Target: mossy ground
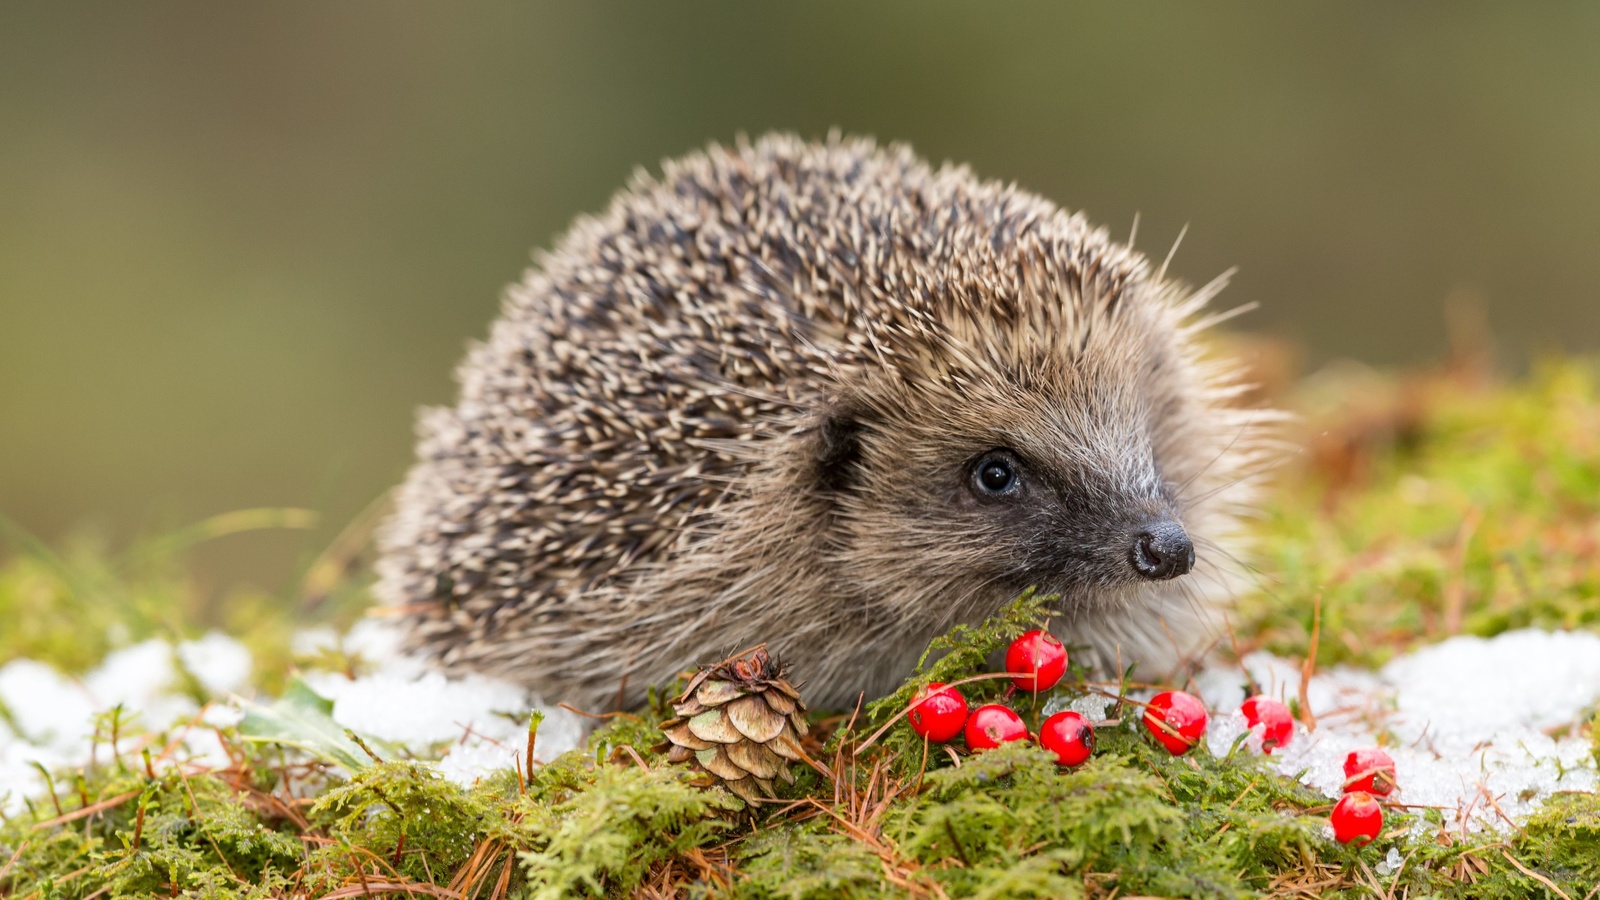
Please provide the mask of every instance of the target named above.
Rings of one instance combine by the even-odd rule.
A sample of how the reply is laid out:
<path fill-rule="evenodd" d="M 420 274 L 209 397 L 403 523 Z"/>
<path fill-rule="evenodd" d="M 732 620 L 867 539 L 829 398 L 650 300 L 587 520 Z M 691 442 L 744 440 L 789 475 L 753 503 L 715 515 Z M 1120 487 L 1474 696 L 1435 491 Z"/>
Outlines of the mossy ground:
<path fill-rule="evenodd" d="M 232 764 L 209 768 L 170 766 L 169 735 L 149 734 L 145 751 L 82 770 L 55 773 L 52 791 L 0 826 L 0 894 L 24 897 L 348 897 L 390 895 L 453 897 L 681 896 L 778 897 L 1448 897 L 1593 899 L 1600 890 L 1600 796 L 1559 794 L 1517 831 L 1462 835 L 1434 811 L 1392 811 L 1379 843 L 1357 851 L 1325 836 L 1328 800 L 1273 772 L 1247 751 L 1170 757 L 1138 733 L 1131 705 L 1112 708 L 1125 724 L 1101 729 L 1097 755 L 1079 770 L 1060 772 L 1040 750 L 1020 745 L 961 759 L 918 740 L 892 718 L 919 684 L 981 673 L 990 650 L 1042 615 L 1048 601 L 1027 597 L 989 624 L 948 635 L 934 661 L 896 695 L 855 714 L 820 713 L 807 749 L 819 765 L 805 771 L 782 803 L 753 811 L 666 762 L 656 749 L 661 707 L 611 720 L 584 751 L 462 788 L 409 759 L 343 756 L 348 778 L 330 761 L 218 730 Z M 1289 463 L 1260 521 L 1259 590 L 1242 599 L 1232 630 L 1240 649 L 1260 647 L 1297 659 L 1312 651 L 1312 598 L 1322 597 L 1318 663 L 1378 664 L 1399 651 L 1456 633 L 1490 634 L 1523 624 L 1562 628 L 1600 626 L 1600 369 L 1586 361 L 1551 362 L 1510 387 L 1463 368 L 1402 379 L 1324 380 L 1299 393 L 1309 451 Z M 58 556 L 17 536 L 0 583 L 0 655 L 50 659 L 70 671 L 91 666 L 115 641 L 182 632 L 188 624 L 181 568 L 149 562 L 108 564 L 103 555 Z M 264 601 L 246 604 L 229 624 L 257 650 L 260 684 L 286 685 L 289 618 Z M 1376 865 L 1390 846 L 1406 859 L 1398 873 L 1380 874 Z M 1000 691 L 997 681 L 974 681 L 966 687 L 977 698 Z M 1600 710 L 1589 727 L 1600 757 Z"/>

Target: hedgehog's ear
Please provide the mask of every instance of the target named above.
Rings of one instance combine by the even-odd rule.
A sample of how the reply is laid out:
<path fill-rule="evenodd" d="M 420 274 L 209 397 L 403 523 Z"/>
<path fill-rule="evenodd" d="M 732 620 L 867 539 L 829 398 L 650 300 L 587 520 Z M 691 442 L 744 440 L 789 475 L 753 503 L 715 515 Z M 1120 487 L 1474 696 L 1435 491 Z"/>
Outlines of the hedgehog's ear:
<path fill-rule="evenodd" d="M 846 405 L 841 405 L 825 412 L 816 430 L 814 453 L 818 483 L 826 491 L 846 490 L 855 485 L 861 456 L 861 437 L 866 428 L 862 423 L 862 410 Z"/>

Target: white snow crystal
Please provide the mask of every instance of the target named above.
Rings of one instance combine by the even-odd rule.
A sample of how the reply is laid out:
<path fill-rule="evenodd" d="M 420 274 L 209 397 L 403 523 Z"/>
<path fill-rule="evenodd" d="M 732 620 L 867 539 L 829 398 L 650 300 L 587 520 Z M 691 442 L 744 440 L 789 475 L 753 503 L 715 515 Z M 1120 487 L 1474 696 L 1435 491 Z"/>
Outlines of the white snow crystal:
<path fill-rule="evenodd" d="M 422 745 L 457 739 L 469 730 L 485 737 L 510 740 L 526 732 L 526 720 L 510 718 L 529 708 L 525 690 L 473 674 L 460 679 L 448 679 L 434 671 L 410 678 L 409 673 L 382 671 L 356 679 L 335 692 L 333 715 L 335 721 L 360 733 L 395 742 Z"/>
<path fill-rule="evenodd" d="M 1505 729 L 1540 729 L 1569 723 L 1576 714 L 1600 696 L 1600 635 L 1585 632 L 1553 633 L 1529 629 L 1504 633 L 1494 638 L 1455 637 L 1395 660 L 1383 668 L 1384 681 L 1405 687 L 1397 697 L 1400 713 L 1412 720 L 1429 723 L 1430 740 L 1441 752 L 1447 745 L 1469 749 L 1483 737 Z"/>
<path fill-rule="evenodd" d="M 74 684 L 48 665 L 20 658 L 0 668 L 0 701 L 8 708 L 21 734 L 13 738 L 46 746 L 58 743 L 71 744 L 86 739 L 92 727 L 90 719 L 95 711 L 95 702 L 82 686 Z"/>
<path fill-rule="evenodd" d="M 561 708 L 544 706 L 523 687 L 476 674 L 448 677 L 399 652 L 399 634 L 390 624 L 368 619 L 351 630 L 344 643 L 345 650 L 360 654 L 375 670 L 352 679 L 338 673 L 310 673 L 306 682 L 334 703 L 334 721 L 357 732 L 424 751 L 434 744 L 453 742 L 440 766 L 446 775 L 467 784 L 494 768 L 508 768 L 525 750 L 529 714 L 536 709 L 545 714 L 535 741 L 536 759 L 544 763 L 580 744 L 587 730 L 578 716 Z"/>
<path fill-rule="evenodd" d="M 1557 790 L 1594 791 L 1599 780 L 1586 741 L 1570 736 L 1553 739 L 1544 730 L 1571 724 L 1600 698 L 1600 634 L 1549 632 L 1530 629 L 1508 632 L 1493 638 L 1455 637 L 1393 660 L 1377 673 L 1338 668 L 1314 675 L 1306 690 L 1318 729 L 1311 733 L 1298 723 L 1295 738 L 1272 756 L 1275 767 L 1333 798 L 1342 792 L 1344 758 L 1351 750 L 1379 744 L 1395 759 L 1401 803 L 1442 808 L 1447 821 L 1470 827 L 1509 827 L 1506 817 L 1520 821 Z M 1218 666 L 1205 671 L 1195 682 L 1213 713 L 1207 741 L 1213 753 L 1224 752 L 1243 727 L 1236 710 L 1244 698 L 1244 676 L 1238 669 Z M 1243 666 L 1270 697 L 1297 697 L 1301 673 L 1295 665 L 1259 652 L 1245 657 Z"/>
<path fill-rule="evenodd" d="M 120 703 L 131 706 L 167 693 L 175 681 L 174 648 L 163 640 L 153 638 L 143 642 L 111 652 L 98 667 L 84 678 L 84 684 L 98 702 L 106 707 Z"/>
<path fill-rule="evenodd" d="M 291 638 L 291 652 L 296 655 L 307 656 L 338 648 L 340 641 L 338 633 L 332 627 L 320 626 L 297 631 Z"/>
<path fill-rule="evenodd" d="M 516 767 L 523 749 L 506 744 L 484 741 L 477 741 L 455 747 L 439 762 L 439 771 L 448 779 L 464 786 L 470 786 L 480 778 L 498 770 Z"/>
<path fill-rule="evenodd" d="M 176 652 L 185 670 L 196 678 L 208 692 L 220 695 L 243 689 L 251 672 L 252 658 L 248 650 L 239 642 L 219 632 L 212 631 L 199 640 L 184 642 L 178 646 Z"/>
<path fill-rule="evenodd" d="M 1228 714 L 1212 711 L 1205 738 L 1206 746 L 1214 756 L 1224 756 L 1230 751 L 1237 740 L 1249 730 L 1243 715 L 1236 710 Z M 1256 739 L 1251 749 L 1260 751 L 1260 741 Z M 1253 742 L 1248 737 L 1245 744 L 1249 745 Z"/>
<path fill-rule="evenodd" d="M 400 649 L 402 637 L 401 632 L 386 620 L 368 618 L 357 622 L 344 637 L 343 645 L 346 652 L 358 655 L 374 665 L 420 669 L 421 663 L 404 655 Z"/>
<path fill-rule="evenodd" d="M 1106 720 L 1106 712 L 1116 701 L 1110 698 L 1094 694 L 1090 694 L 1074 698 L 1069 705 L 1070 710 L 1077 712 L 1091 722 L 1098 722 Z"/>

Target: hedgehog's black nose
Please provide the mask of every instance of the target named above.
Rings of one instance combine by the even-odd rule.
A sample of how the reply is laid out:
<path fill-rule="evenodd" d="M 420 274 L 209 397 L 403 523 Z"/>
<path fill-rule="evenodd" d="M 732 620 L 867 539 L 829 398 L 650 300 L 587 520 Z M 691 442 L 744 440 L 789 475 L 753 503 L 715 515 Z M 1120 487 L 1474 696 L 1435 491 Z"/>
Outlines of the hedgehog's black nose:
<path fill-rule="evenodd" d="M 1195 556 L 1193 545 L 1183 528 L 1174 521 L 1163 520 L 1147 524 L 1135 537 L 1130 553 L 1132 565 L 1141 577 L 1153 580 L 1165 580 L 1187 574 L 1194 566 Z"/>

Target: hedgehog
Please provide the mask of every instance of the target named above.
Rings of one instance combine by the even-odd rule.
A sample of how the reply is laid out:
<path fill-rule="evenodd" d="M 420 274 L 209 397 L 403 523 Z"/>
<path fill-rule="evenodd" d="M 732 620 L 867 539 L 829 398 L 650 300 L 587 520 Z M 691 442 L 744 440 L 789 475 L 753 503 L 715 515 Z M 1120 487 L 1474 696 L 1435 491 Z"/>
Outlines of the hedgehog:
<path fill-rule="evenodd" d="M 543 699 L 592 709 L 640 704 L 648 687 L 726 651 L 763 643 L 793 663 L 813 706 L 842 707 L 889 692 L 913 671 L 929 640 L 959 623 L 978 623 L 1029 588 L 1054 596 L 1051 628 L 1091 670 L 1168 675 L 1213 642 L 1219 614 L 1240 583 L 1240 518 L 1250 507 L 1274 415 L 1243 403 L 1242 367 L 1209 349 L 1207 306 L 1227 278 L 1191 291 L 1084 219 L 1018 187 L 979 179 L 967 166 L 929 166 L 907 147 L 832 135 L 818 143 L 783 134 L 718 146 L 634 175 L 601 216 L 581 219 L 505 294 L 500 317 L 459 367 L 460 402 L 420 414 L 418 457 L 380 534 L 377 596 L 400 613 L 408 646 L 447 671 L 481 672 L 524 685 Z"/>

